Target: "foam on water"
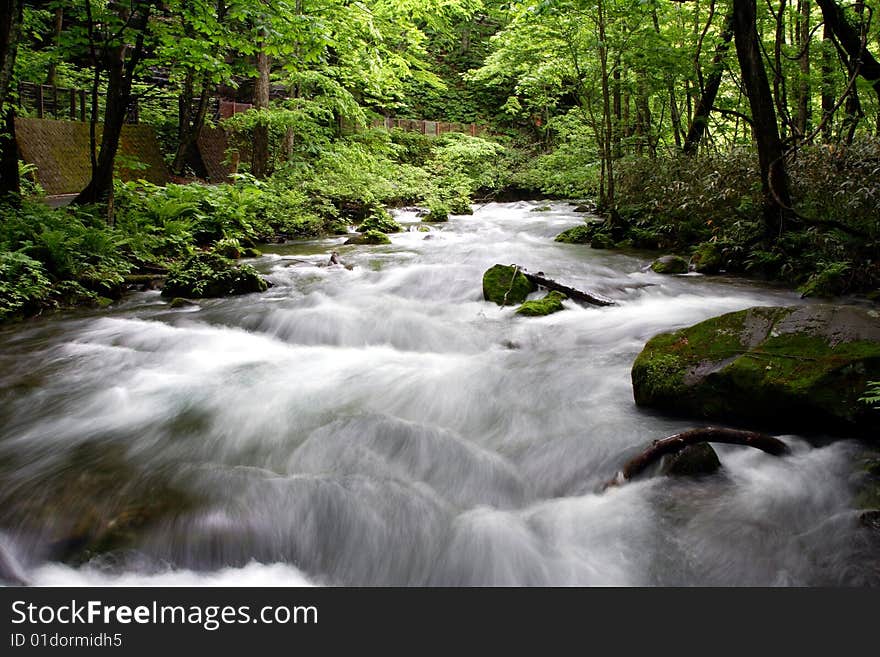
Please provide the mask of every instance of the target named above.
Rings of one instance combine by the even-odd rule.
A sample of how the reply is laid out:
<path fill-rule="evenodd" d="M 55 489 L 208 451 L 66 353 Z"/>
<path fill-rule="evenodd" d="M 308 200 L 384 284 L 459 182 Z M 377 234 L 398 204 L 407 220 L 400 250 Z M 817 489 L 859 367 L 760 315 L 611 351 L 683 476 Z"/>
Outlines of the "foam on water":
<path fill-rule="evenodd" d="M 641 411 L 633 405 L 629 372 L 633 359 L 650 336 L 748 306 L 803 303 L 791 292 L 701 276 L 664 277 L 645 269 L 651 258 L 555 243 L 552 236 L 582 219 L 563 203 L 547 212 L 531 212 L 535 203 L 491 204 L 425 232 L 410 231 L 392 236 L 391 246 L 343 246 L 344 237 L 281 246 L 254 263 L 276 284 L 266 294 L 202 301 L 194 308 L 171 310 L 153 292 L 136 295 L 106 313 L 44 320 L 0 334 L 0 464 L 5 464 L 1 484 L 8 551 L 33 583 L 52 585 L 305 585 L 424 585 L 860 584 L 880 579 L 876 546 L 856 527 L 851 481 L 855 445 L 844 442 L 816 449 L 794 436 L 785 438 L 796 450 L 784 459 L 740 448 L 721 447 L 722 474 L 697 481 L 650 479 L 602 493 L 600 487 L 640 445 L 693 425 Z M 516 263 L 571 285 L 614 297 L 617 306 L 597 309 L 565 301 L 566 312 L 529 320 L 482 300 L 481 273 L 494 263 Z M 70 519 L 83 514 L 98 526 L 143 505 L 143 492 L 169 489 L 178 497 L 138 529 L 136 541 L 78 567 L 59 564 L 52 547 L 69 540 Z M 351 268 L 317 267 L 334 248 Z M 72 484 L 85 503 L 51 491 Z M 94 473 L 118 478 L 118 490 L 108 491 Z"/>

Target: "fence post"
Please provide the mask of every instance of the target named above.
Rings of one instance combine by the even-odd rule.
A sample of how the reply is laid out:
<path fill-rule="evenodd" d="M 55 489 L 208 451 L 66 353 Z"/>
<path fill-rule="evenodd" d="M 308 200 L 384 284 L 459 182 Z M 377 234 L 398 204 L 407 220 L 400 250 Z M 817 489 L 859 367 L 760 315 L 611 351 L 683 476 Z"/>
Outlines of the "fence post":
<path fill-rule="evenodd" d="M 43 119 L 44 117 L 44 100 L 43 85 L 37 85 L 37 110 L 38 118 Z"/>
<path fill-rule="evenodd" d="M 85 90 L 79 90 L 80 102 L 80 121 L 85 123 L 86 119 L 86 94 Z"/>
<path fill-rule="evenodd" d="M 75 90 L 71 89 L 68 89 L 69 101 L 69 117 L 72 121 L 76 121 L 76 99 Z"/>

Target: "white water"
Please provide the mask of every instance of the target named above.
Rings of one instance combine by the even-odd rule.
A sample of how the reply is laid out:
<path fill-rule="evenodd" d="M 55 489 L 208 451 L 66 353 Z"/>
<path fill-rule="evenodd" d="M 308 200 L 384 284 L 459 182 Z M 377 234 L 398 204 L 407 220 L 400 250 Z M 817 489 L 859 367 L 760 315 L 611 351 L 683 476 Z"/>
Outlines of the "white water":
<path fill-rule="evenodd" d="M 171 311 L 155 292 L 138 294 L 109 312 L 40 322 L 0 332 L 0 462 L 11 462 L 0 485 L 4 499 L 29 500 L 28 521 L 4 521 L 4 542 L 35 584 L 330 585 L 793 585 L 878 583 L 877 547 L 857 524 L 851 482 L 857 445 L 843 441 L 816 449 L 796 436 L 784 436 L 794 454 L 782 459 L 742 448 L 718 446 L 724 473 L 698 481 L 651 478 L 599 494 L 600 487 L 635 450 L 651 440 L 695 425 L 639 410 L 633 405 L 629 369 L 636 354 L 653 334 L 748 306 L 802 303 L 790 292 L 695 276 L 665 277 L 642 270 L 650 259 L 553 243 L 552 236 L 581 220 L 563 203 L 548 213 L 530 212 L 535 203 L 489 205 L 430 231 L 394 235 L 390 247 L 342 247 L 340 238 L 286 246 L 256 262 L 275 286 L 263 295 L 204 301 L 198 307 Z M 78 566 L 58 564 L 49 546 L 68 535 L 86 496 L 100 500 L 91 522 L 109 521 L 134 501 L 154 495 L 157 480 L 196 500 L 164 512 L 137 534 L 134 545 Z M 481 273 L 494 263 L 516 263 L 576 287 L 595 290 L 619 301 L 617 307 L 593 308 L 566 302 L 566 312 L 528 320 L 482 300 Z M 99 468 L 106 459 L 113 483 L 90 491 L 87 474 L 64 496 L 47 484 Z M 313 267 L 301 261 L 324 262 L 334 247 L 353 269 Z"/>

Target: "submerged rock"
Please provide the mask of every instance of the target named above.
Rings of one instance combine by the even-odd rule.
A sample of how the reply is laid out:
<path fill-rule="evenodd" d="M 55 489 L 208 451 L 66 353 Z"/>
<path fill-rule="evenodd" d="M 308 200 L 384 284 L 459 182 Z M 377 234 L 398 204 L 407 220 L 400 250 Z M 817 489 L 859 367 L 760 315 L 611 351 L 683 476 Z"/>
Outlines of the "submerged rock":
<path fill-rule="evenodd" d="M 652 263 L 650 268 L 655 272 L 661 274 L 679 274 L 688 272 L 688 261 L 680 256 L 672 255 L 666 255 L 659 258 Z"/>
<path fill-rule="evenodd" d="M 192 298 L 218 297 L 267 291 L 269 285 L 254 268 L 248 265 L 237 266 L 230 260 L 216 253 L 205 252 L 192 255 L 183 262 L 170 270 L 162 291 L 162 296 Z"/>
<path fill-rule="evenodd" d="M 183 298 L 179 297 L 175 297 L 170 301 L 169 306 L 174 309 L 186 307 L 190 307 L 197 306 L 197 303 L 188 299 Z"/>
<path fill-rule="evenodd" d="M 564 310 L 563 301 L 568 297 L 564 294 L 555 290 L 549 292 L 544 298 L 524 302 L 515 312 L 525 316 L 543 316 Z"/>
<path fill-rule="evenodd" d="M 694 445 L 690 445 L 670 457 L 664 459 L 662 470 L 663 474 L 670 476 L 696 476 L 712 474 L 721 468 L 721 464 L 716 452 L 708 443 L 699 443 Z"/>
<path fill-rule="evenodd" d="M 678 331 L 657 335 L 648 342 L 635 361 L 631 374 L 636 404 L 698 417 L 758 423 L 792 429 L 868 432 L 880 430 L 880 412 L 859 401 L 870 381 L 880 380 L 880 313 L 856 306 L 815 305 L 795 307 L 760 307 L 723 315 Z"/>
<path fill-rule="evenodd" d="M 523 303 L 527 297 L 537 287 L 516 267 L 496 264 L 484 273 L 483 280 L 483 291 L 484 299 L 500 305 L 513 305 Z"/>

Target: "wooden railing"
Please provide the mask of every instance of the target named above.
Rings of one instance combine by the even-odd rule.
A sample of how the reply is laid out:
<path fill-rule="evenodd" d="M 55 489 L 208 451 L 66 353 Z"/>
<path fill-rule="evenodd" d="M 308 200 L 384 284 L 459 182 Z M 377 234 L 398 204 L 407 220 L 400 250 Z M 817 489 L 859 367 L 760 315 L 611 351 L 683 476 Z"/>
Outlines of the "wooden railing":
<path fill-rule="evenodd" d="M 387 117 L 373 121 L 373 127 L 379 128 L 383 127 L 388 130 L 398 129 L 410 132 L 418 132 L 430 136 L 436 136 L 451 132 L 468 134 L 475 136 L 489 132 L 486 128 L 473 123 L 469 124 L 460 123 L 410 119 L 399 119 Z"/>
<path fill-rule="evenodd" d="M 90 111 L 86 90 L 59 87 L 51 85 L 45 85 L 27 82 L 20 82 L 18 86 L 19 100 L 19 107 L 23 110 L 34 112 L 37 118 L 43 118 L 66 119 L 83 122 L 87 121 Z M 126 120 L 127 123 L 135 124 L 139 123 L 139 105 L 136 97 L 130 106 Z"/>

